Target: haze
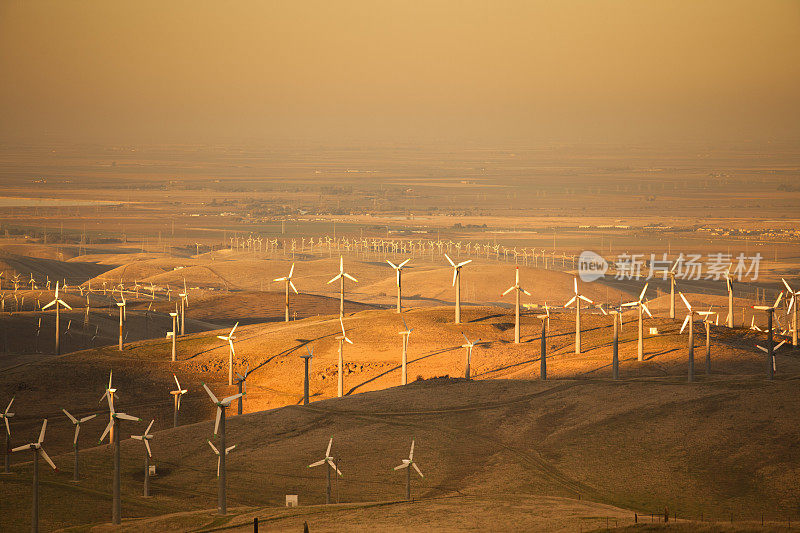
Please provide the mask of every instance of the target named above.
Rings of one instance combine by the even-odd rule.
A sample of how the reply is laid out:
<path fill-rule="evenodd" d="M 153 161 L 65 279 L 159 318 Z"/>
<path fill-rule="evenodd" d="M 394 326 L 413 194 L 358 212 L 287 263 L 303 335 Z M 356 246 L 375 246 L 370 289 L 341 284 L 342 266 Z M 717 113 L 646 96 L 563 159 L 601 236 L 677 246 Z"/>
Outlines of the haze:
<path fill-rule="evenodd" d="M 678 2 L 523 2 L 429 1 L 416 3 L 352 1 L 254 2 L 78 2 L 4 1 L 0 6 L 0 136 L 4 141 L 63 139 L 98 142 L 338 141 L 344 139 L 378 142 L 451 140 L 484 143 L 555 141 L 588 142 L 794 140 L 800 138 L 800 3 L 793 1 L 742 2 L 693 0 Z"/>

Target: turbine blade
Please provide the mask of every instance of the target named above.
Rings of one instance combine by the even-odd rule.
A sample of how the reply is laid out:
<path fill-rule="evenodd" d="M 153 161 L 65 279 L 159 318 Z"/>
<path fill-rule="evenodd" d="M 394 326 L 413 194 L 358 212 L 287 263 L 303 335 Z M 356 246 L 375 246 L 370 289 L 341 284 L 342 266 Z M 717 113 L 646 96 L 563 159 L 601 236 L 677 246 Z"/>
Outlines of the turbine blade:
<path fill-rule="evenodd" d="M 329 284 L 337 280 L 342 277 L 342 273 L 337 274 L 337 275 L 327 282 Z"/>
<path fill-rule="evenodd" d="M 217 404 L 219 402 L 218 401 L 217 397 L 216 397 L 205 383 L 202 383 L 203 386 L 210 397 L 213 403 Z"/>
<path fill-rule="evenodd" d="M 358 280 L 349 274 L 345 273 L 342 275 L 347 278 L 354 282 L 358 282 Z"/>
<path fill-rule="evenodd" d="M 221 417 L 222 409 L 221 407 L 218 407 L 216 415 L 216 417 L 214 429 L 214 435 L 218 435 L 218 429 Z"/>
<path fill-rule="evenodd" d="M 394 269 L 397 270 L 398 268 L 398 266 L 393 263 L 389 260 L 387 258 L 386 262 Z"/>
<path fill-rule="evenodd" d="M 233 338 L 234 333 L 236 329 L 238 326 L 239 322 L 237 321 L 231 331 L 229 335 L 229 338 Z"/>
<path fill-rule="evenodd" d="M 413 456 L 414 450 L 415 442 L 413 439 L 412 442 L 410 450 L 409 460 L 413 460 Z"/>
<path fill-rule="evenodd" d="M 69 413 L 66 409 L 62 408 L 62 410 L 74 425 L 78 423 L 78 420 Z"/>
<path fill-rule="evenodd" d="M 149 457 L 152 457 L 151 449 L 148 441 L 145 437 L 143 440 L 144 443 Z"/>
<path fill-rule="evenodd" d="M 333 461 L 329 459 L 328 462 L 331 467 L 336 471 L 339 476 L 343 476 L 341 472 Z"/>
<path fill-rule="evenodd" d="M 292 281 L 289 281 L 289 285 L 295 293 L 295 294 L 299 294 L 299 293 Z"/>
<path fill-rule="evenodd" d="M 691 315 L 689 314 L 687 314 L 682 326 L 680 330 L 680 334 L 682 334 L 686 326 L 690 320 L 691 319 Z"/>
<path fill-rule="evenodd" d="M 643 289 L 640 294 L 640 295 L 638 299 L 640 301 L 643 299 L 647 289 L 649 283 L 646 283 Z"/>
<path fill-rule="evenodd" d="M 113 426 L 113 420 L 109 422 L 109 423 L 106 427 L 101 436 L 98 442 L 102 443 L 106 436 L 110 431 Z"/>
<path fill-rule="evenodd" d="M 73 445 L 76 445 L 77 443 L 78 437 L 80 430 L 80 424 L 76 424 L 75 426 L 75 430 L 74 437 Z"/>
<path fill-rule="evenodd" d="M 451 266 L 455 267 L 456 265 L 449 256 L 445 253 L 444 255 L 447 260 L 450 264 Z"/>
<path fill-rule="evenodd" d="M 322 459 L 322 460 L 315 462 L 307 466 L 310 467 L 308 468 L 315 467 L 322 465 L 326 463 L 326 459 Z"/>
<path fill-rule="evenodd" d="M 399 264 L 397 267 L 399 269 L 403 268 L 410 260 L 410 258 L 409 258 Z"/>
<path fill-rule="evenodd" d="M 679 292 L 679 295 L 684 303 L 687 309 L 690 311 L 693 309 L 685 297 L 682 293 L 683 292 Z"/>
<path fill-rule="evenodd" d="M 215 454 L 219 455 L 219 451 L 218 450 L 213 443 L 209 440 L 207 440 L 208 443 L 210 447 L 211 447 Z"/>
<path fill-rule="evenodd" d="M 502 293 L 501 296 L 505 296 L 506 295 L 510 292 L 516 288 L 517 287 L 512 286 Z"/>
<path fill-rule="evenodd" d="M 404 463 L 395 467 L 394 468 L 395 471 L 406 468 L 409 466 L 409 463 Z"/>
<path fill-rule="evenodd" d="M 326 450 L 326 457 L 329 457 L 330 455 L 330 449 L 331 451 L 333 437 L 331 437 L 329 441 L 329 443 Z"/>
<path fill-rule="evenodd" d="M 653 318 L 653 316 L 646 305 L 646 304 L 643 303 L 642 306 L 643 309 L 647 314 L 651 318 Z"/>
<path fill-rule="evenodd" d="M 150 430 L 152 427 L 154 423 L 154 418 L 147 427 L 144 433 L 145 436 L 149 434 Z"/>
<path fill-rule="evenodd" d="M 39 436 L 37 442 L 39 444 L 41 444 L 44 440 L 47 423 L 47 419 L 44 419 L 42 425 Z"/>
<path fill-rule="evenodd" d="M 578 295 L 578 299 L 579 298 L 585 301 L 590 304 L 593 304 L 594 302 L 588 298 L 582 295 Z"/>
<path fill-rule="evenodd" d="M 38 451 L 45 460 L 53 469 L 53 470 L 58 471 L 58 469 L 46 452 L 43 448 L 39 447 Z"/>
<path fill-rule="evenodd" d="M 10 451 L 15 452 L 26 450 L 31 448 L 31 444 L 27 444 L 14 448 Z"/>
<path fill-rule="evenodd" d="M 123 413 L 115 413 L 115 417 L 119 419 L 127 420 L 132 421 L 141 421 L 141 419 L 137 417 Z"/>
<path fill-rule="evenodd" d="M 416 464 L 417 463 L 411 463 L 413 467 L 417 472 L 420 476 L 420 477 L 424 477 L 423 473 L 421 471 Z"/>
<path fill-rule="evenodd" d="M 237 399 L 243 396 L 243 394 L 236 394 L 225 398 L 220 402 L 225 406 L 229 406 L 232 401 Z"/>
<path fill-rule="evenodd" d="M 576 301 L 576 297 L 572 297 L 564 306 L 565 307 L 569 307 L 572 303 Z"/>

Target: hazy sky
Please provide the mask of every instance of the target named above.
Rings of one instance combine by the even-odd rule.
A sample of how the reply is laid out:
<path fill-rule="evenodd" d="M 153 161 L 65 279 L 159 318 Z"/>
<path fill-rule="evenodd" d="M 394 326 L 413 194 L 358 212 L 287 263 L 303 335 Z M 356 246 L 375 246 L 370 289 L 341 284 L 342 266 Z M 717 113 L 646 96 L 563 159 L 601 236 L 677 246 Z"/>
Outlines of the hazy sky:
<path fill-rule="evenodd" d="M 0 138 L 7 140 L 63 138 L 110 142 L 336 141 L 349 139 L 381 142 L 447 140 L 493 144 L 509 141 L 626 142 L 672 140 L 800 140 L 800 1 L 670 0 L 435 1 L 328 0 L 316 1 L 71 1 L 1 0 L 0 5 Z"/>

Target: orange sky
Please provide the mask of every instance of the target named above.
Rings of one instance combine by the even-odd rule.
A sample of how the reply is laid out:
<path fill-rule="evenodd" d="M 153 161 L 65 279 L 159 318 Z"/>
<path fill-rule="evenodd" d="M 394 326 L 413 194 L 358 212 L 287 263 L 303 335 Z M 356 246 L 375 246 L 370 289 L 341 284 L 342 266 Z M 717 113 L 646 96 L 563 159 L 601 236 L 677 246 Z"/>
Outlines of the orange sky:
<path fill-rule="evenodd" d="M 339 141 L 346 139 L 382 142 L 447 140 L 494 144 L 508 141 L 627 142 L 670 140 L 800 140 L 800 1 L 695 0 L 413 1 L 162 1 L 108 2 L 4 0 L 0 4 L 0 140 L 63 138 L 111 142 Z"/>

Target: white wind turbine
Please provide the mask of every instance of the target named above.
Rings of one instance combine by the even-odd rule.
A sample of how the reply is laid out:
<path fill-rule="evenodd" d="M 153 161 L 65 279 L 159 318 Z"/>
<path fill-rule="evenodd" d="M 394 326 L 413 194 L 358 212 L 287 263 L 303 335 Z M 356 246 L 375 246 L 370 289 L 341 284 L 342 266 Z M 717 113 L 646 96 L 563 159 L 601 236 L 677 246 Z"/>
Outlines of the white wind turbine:
<path fill-rule="evenodd" d="M 515 284 L 502 293 L 502 297 L 506 295 L 511 291 L 515 291 L 515 339 L 515 343 L 519 344 L 520 340 L 520 294 L 523 293 L 529 296 L 532 296 L 529 292 L 520 286 L 519 277 L 519 270 L 518 266 L 515 270 Z"/>
<path fill-rule="evenodd" d="M 39 436 L 36 442 L 32 442 L 15 448 L 11 452 L 30 450 L 33 452 L 33 479 L 32 502 L 32 532 L 38 532 L 39 477 L 38 459 L 40 455 L 57 473 L 58 469 L 42 447 L 43 440 L 44 440 L 47 423 L 47 419 L 44 419 Z"/>
<path fill-rule="evenodd" d="M 412 440 L 410 451 L 408 459 L 403 459 L 401 464 L 393 468 L 396 471 L 402 469 L 406 469 L 406 497 L 407 501 L 411 501 L 411 468 L 413 467 L 419 475 L 421 477 L 425 477 L 424 476 L 413 459 L 415 441 Z"/>
<path fill-rule="evenodd" d="M 204 382 L 203 386 L 214 404 L 217 406 L 214 434 L 219 436 L 220 440 L 220 449 L 226 449 L 226 437 L 225 433 L 226 411 L 232 402 L 241 396 L 241 394 L 232 395 L 219 400 Z M 219 514 L 225 515 L 227 511 L 226 496 L 226 479 L 225 454 L 220 454 L 220 474 L 218 478 L 218 510 Z"/>
<path fill-rule="evenodd" d="M 787 341 L 784 339 L 779 343 L 772 348 L 773 355 L 772 358 L 772 369 L 774 373 L 776 370 L 776 363 L 774 355 L 777 350 L 781 348 Z M 765 353 L 769 353 L 769 349 L 757 344 L 756 347 Z"/>
<path fill-rule="evenodd" d="M 233 335 L 238 325 L 237 321 L 230 333 L 227 336 L 223 335 L 219 335 L 216 337 L 227 342 L 229 346 L 229 374 L 228 385 L 233 385 L 233 359 L 235 355 L 234 343 L 232 342 L 237 338 Z"/>
<path fill-rule="evenodd" d="M 465 338 L 466 344 L 462 345 L 461 347 L 466 349 L 465 377 L 465 378 L 470 380 L 470 371 L 472 351 L 475 346 L 480 344 L 480 339 L 473 342 L 469 340 L 462 331 L 462 336 Z"/>
<path fill-rule="evenodd" d="M 119 309 L 119 331 L 118 348 L 121 352 L 123 349 L 123 336 L 124 322 L 124 318 L 126 314 L 126 301 L 124 297 L 124 293 L 120 290 L 120 294 L 122 301 L 116 303 Z"/>
<path fill-rule="evenodd" d="M 114 406 L 113 395 L 109 393 L 111 384 L 104 395 L 107 399 L 110 413 L 110 420 L 99 440 L 99 444 L 105 439 L 106 435 L 110 434 L 110 440 L 113 445 L 113 485 L 112 518 L 114 524 L 121 524 L 121 503 L 120 480 L 120 449 L 121 435 L 119 430 L 120 420 L 141 421 L 139 418 L 123 413 L 119 413 L 115 411 Z"/>
<path fill-rule="evenodd" d="M 294 263 L 292 263 L 289 274 L 284 277 L 276 278 L 272 281 L 277 282 L 281 281 L 285 282 L 285 321 L 289 323 L 290 317 L 290 302 L 289 297 L 290 293 L 289 291 L 290 287 L 295 293 L 295 294 L 299 294 L 297 290 L 292 281 L 293 272 L 294 268 Z"/>
<path fill-rule="evenodd" d="M 221 465 L 222 459 L 219 451 L 210 440 L 206 440 L 213 451 L 218 457 L 217 466 L 217 477 L 220 478 L 221 469 Z M 225 448 L 225 457 L 232 451 L 236 448 L 236 444 Z"/>
<path fill-rule="evenodd" d="M 787 314 L 792 313 L 793 317 L 791 326 L 792 336 L 792 345 L 796 348 L 798 345 L 798 299 L 800 296 L 800 291 L 794 291 L 790 286 L 786 280 L 782 278 L 782 281 L 786 287 L 789 294 L 791 294 L 791 299 L 787 310 Z"/>
<path fill-rule="evenodd" d="M 344 280 L 345 278 L 349 279 L 354 282 L 358 282 L 358 280 L 349 274 L 344 271 L 343 264 L 343 259 L 340 255 L 340 268 L 339 273 L 328 282 L 328 284 L 340 279 L 340 318 L 343 317 L 344 303 Z"/>
<path fill-rule="evenodd" d="M 581 353 L 581 325 L 580 320 L 581 300 L 593 305 L 594 302 L 585 296 L 579 293 L 577 281 L 577 277 L 574 277 L 574 296 L 563 306 L 567 308 L 575 302 L 576 316 L 575 350 L 576 355 Z"/>
<path fill-rule="evenodd" d="M 405 330 L 398 333 L 402 336 L 402 349 L 401 372 L 401 385 L 407 385 L 407 351 L 410 338 L 413 328 L 409 328 L 405 321 L 403 317 L 403 322 Z"/>
<path fill-rule="evenodd" d="M 682 292 L 678 292 L 681 298 L 688 311 L 680 331 L 681 335 L 688 324 L 689 329 L 688 332 L 689 337 L 688 342 L 688 382 L 694 382 L 694 343 L 693 322 L 693 318 L 695 314 L 706 317 L 713 313 L 710 311 L 694 311 Z"/>
<path fill-rule="evenodd" d="M 174 373 L 173 376 L 177 386 L 176 390 L 169 392 L 173 397 L 173 404 L 174 408 L 173 417 L 173 427 L 176 428 L 178 427 L 178 413 L 180 408 L 181 400 L 182 396 L 188 392 L 188 390 L 182 388 L 177 377 Z"/>
<path fill-rule="evenodd" d="M 622 304 L 621 307 L 636 307 L 638 311 L 638 331 L 637 354 L 638 361 L 643 361 L 643 311 L 652 318 L 652 314 L 644 301 L 644 299 L 649 283 L 646 283 L 642 291 L 641 292 L 637 301 L 629 302 Z"/>
<path fill-rule="evenodd" d="M 177 326 L 177 319 L 178 315 L 177 311 L 175 312 L 170 312 L 169 315 L 172 319 L 172 332 L 168 331 L 166 334 L 167 338 L 171 338 L 171 358 L 172 362 L 176 362 L 176 348 Z"/>
<path fill-rule="evenodd" d="M 670 290 L 670 318 L 673 319 L 675 318 L 675 298 L 676 278 L 677 268 L 680 263 L 676 260 L 671 268 L 667 273 L 668 278 L 669 276 Z"/>
<path fill-rule="evenodd" d="M 75 426 L 74 441 L 73 440 L 74 454 L 74 469 L 73 482 L 79 482 L 79 454 L 78 437 L 81 425 L 82 424 L 96 417 L 98 415 L 94 414 L 79 419 L 70 414 L 67 410 L 62 408 L 62 410 L 69 419 Z"/>
<path fill-rule="evenodd" d="M 16 415 L 12 412 L 9 411 L 14 400 L 14 396 L 12 398 L 4 411 L 0 414 L 0 418 L 2 418 L 5 425 L 5 437 L 4 458 L 4 474 L 10 474 L 10 438 L 11 434 L 9 420 Z"/>
<path fill-rule="evenodd" d="M 453 282 L 452 284 L 455 288 L 455 324 L 461 324 L 461 289 L 460 278 L 461 268 L 472 261 L 471 259 L 458 263 L 454 263 L 450 257 L 446 254 L 444 254 L 446 258 L 454 270 L 453 275 Z"/>
<path fill-rule="evenodd" d="M 783 297 L 783 292 L 781 291 L 772 307 L 763 305 L 753 306 L 753 309 L 766 311 L 768 319 L 767 325 L 768 341 L 767 349 L 765 350 L 767 354 L 767 375 L 770 380 L 774 379 L 775 362 L 774 359 L 773 321 L 774 313 L 777 309 Z"/>
<path fill-rule="evenodd" d="M 59 283 L 57 282 L 55 287 L 54 300 L 49 303 L 42 308 L 42 312 L 51 306 L 55 306 L 55 353 L 60 356 L 60 306 L 63 306 L 67 309 L 72 310 L 72 308 L 62 300 L 59 297 Z"/>
<path fill-rule="evenodd" d="M 401 313 L 402 308 L 401 283 L 402 268 L 410 261 L 410 258 L 396 265 L 391 261 L 387 259 L 386 261 L 396 272 L 397 298 L 397 313 Z"/>
<path fill-rule="evenodd" d="M 180 334 L 182 337 L 185 333 L 185 312 L 188 305 L 188 293 L 186 285 L 186 281 L 183 277 L 183 292 L 179 293 L 180 301 Z"/>
<path fill-rule="evenodd" d="M 139 440 L 143 442 L 145 449 L 145 454 L 144 452 L 145 459 L 144 480 L 143 495 L 149 498 L 150 494 L 149 488 L 150 486 L 150 459 L 152 456 L 149 440 L 152 440 L 153 436 L 150 432 L 154 422 L 152 419 L 151 421 L 142 435 L 131 435 L 131 439 Z"/>
<path fill-rule="evenodd" d="M 310 468 L 325 465 L 326 467 L 326 504 L 330 504 L 331 498 L 331 470 L 335 471 L 339 476 L 343 476 L 336 464 L 335 460 L 331 455 L 331 450 L 333 437 L 331 437 L 325 453 L 325 457 L 322 459 L 307 466 Z"/>
<path fill-rule="evenodd" d="M 353 343 L 347 336 L 344 328 L 342 319 L 340 316 L 340 323 L 342 335 L 335 338 L 339 341 L 338 362 L 338 370 L 337 393 L 338 397 L 343 397 L 343 353 L 344 341 L 352 345 Z"/>
<path fill-rule="evenodd" d="M 726 272 L 725 271 L 724 277 L 726 281 L 728 300 L 728 314 L 726 319 L 726 323 L 729 328 L 734 328 L 733 309 L 733 279 L 731 273 L 732 263 Z"/>

